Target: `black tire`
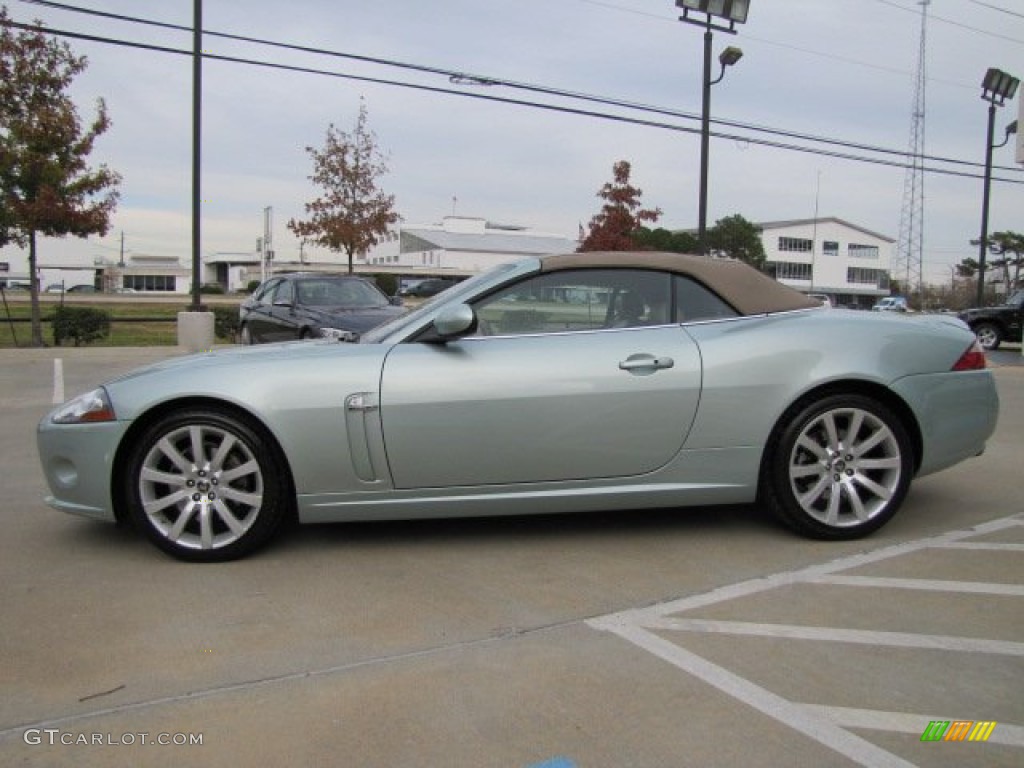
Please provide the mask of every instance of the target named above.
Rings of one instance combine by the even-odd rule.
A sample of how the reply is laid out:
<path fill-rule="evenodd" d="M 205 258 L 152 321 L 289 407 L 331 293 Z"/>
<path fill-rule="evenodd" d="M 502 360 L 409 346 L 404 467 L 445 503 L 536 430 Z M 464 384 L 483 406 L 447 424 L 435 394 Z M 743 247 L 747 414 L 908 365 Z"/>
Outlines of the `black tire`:
<path fill-rule="evenodd" d="M 313 338 L 313 331 L 309 328 L 303 328 L 299 334 L 299 340 L 308 340 Z"/>
<path fill-rule="evenodd" d="M 978 339 L 980 345 L 986 350 L 997 350 L 1003 339 L 1002 331 L 1000 327 L 992 323 L 980 323 L 973 328 L 974 332 Z"/>
<path fill-rule="evenodd" d="M 795 531 L 813 538 L 831 540 L 855 539 L 870 534 L 890 520 L 902 504 L 909 489 L 915 465 L 911 440 L 900 418 L 888 408 L 872 398 L 854 394 L 835 394 L 797 404 L 783 416 L 767 449 L 766 464 L 766 501 L 774 514 Z"/>
<path fill-rule="evenodd" d="M 148 427 L 136 443 L 124 482 L 129 514 L 135 525 L 159 548 L 178 559 L 194 562 L 218 562 L 241 558 L 266 543 L 278 529 L 291 503 L 287 471 L 274 445 L 246 420 L 212 408 L 196 407 L 169 414 Z"/>

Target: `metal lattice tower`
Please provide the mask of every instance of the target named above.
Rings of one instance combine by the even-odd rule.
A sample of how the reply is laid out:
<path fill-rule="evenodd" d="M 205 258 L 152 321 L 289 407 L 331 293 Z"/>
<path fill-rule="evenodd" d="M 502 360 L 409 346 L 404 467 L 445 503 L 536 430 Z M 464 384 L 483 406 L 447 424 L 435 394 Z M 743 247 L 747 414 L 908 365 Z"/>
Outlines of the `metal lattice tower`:
<path fill-rule="evenodd" d="M 892 277 L 900 282 L 905 293 L 922 292 L 923 288 L 924 167 L 925 128 L 926 54 L 926 39 L 927 13 L 931 0 L 918 0 L 921 7 L 921 22 L 920 37 L 913 103 L 911 114 L 911 127 L 907 158 L 908 165 L 905 174 L 897 252 L 891 268 Z"/>

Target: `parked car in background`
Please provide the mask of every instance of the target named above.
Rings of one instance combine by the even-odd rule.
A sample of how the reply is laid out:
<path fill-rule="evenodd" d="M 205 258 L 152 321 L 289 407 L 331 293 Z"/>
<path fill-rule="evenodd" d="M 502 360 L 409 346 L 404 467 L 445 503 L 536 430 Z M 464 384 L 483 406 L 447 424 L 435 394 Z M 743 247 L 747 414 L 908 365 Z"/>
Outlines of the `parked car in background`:
<path fill-rule="evenodd" d="M 70 286 L 66 290 L 67 293 L 96 293 L 97 291 L 94 285 L 86 284 L 78 284 Z"/>
<path fill-rule="evenodd" d="M 458 281 L 450 278 L 431 278 L 423 280 L 408 287 L 400 291 L 400 295 L 414 297 L 431 297 L 457 284 Z"/>
<path fill-rule="evenodd" d="M 289 273 L 268 278 L 240 307 L 240 339 L 245 344 L 316 338 L 328 338 L 343 341 L 354 341 L 363 333 L 404 313 L 400 299 L 391 299 L 370 281 L 359 276 L 316 273 Z"/>
<path fill-rule="evenodd" d="M 906 298 L 901 296 L 891 296 L 880 299 L 872 308 L 873 311 L 907 312 L 909 308 Z"/>
<path fill-rule="evenodd" d="M 289 518 L 309 523 L 440 517 L 645 509 L 757 502 L 799 533 L 828 541 L 866 536 L 886 523 L 901 507 L 913 480 L 979 455 L 996 426 L 999 396 L 976 337 L 953 316 L 834 312 L 739 261 L 651 252 L 570 254 L 523 259 L 472 278 L 408 314 L 362 334 L 354 345 L 324 341 L 219 350 L 170 360 L 127 374 L 58 407 L 40 422 L 37 435 L 42 468 L 57 509 L 99 520 L 131 520 L 159 548 L 186 561 L 214 561 L 242 557 L 270 539 Z M 349 288 L 362 283 L 321 277 L 275 277 L 259 298 L 275 312 L 300 311 L 303 288 Z"/>
<path fill-rule="evenodd" d="M 976 334 L 982 347 L 988 350 L 996 350 L 1003 341 L 1022 342 L 1022 328 L 1024 328 L 1024 288 L 1013 294 L 1003 305 L 981 308 L 971 308 L 959 313 L 958 317 L 965 322 Z"/>
<path fill-rule="evenodd" d="M 828 295 L 824 294 L 811 293 L 807 294 L 809 298 L 814 299 L 818 301 L 824 306 L 829 308 L 833 307 L 833 303 L 831 299 Z"/>

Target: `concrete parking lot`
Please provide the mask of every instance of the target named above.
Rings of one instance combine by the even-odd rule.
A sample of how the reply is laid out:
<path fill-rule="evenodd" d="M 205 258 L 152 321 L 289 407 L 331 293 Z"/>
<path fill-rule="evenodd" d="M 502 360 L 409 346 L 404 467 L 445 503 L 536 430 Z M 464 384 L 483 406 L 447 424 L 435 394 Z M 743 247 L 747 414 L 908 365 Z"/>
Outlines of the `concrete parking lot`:
<path fill-rule="evenodd" d="M 0 400 L 5 410 L 0 453 L 6 473 L 0 554 L 0 765 L 153 766 L 292 765 L 592 768 L 596 766 L 1016 766 L 1024 762 L 1024 521 L 1020 482 L 1024 405 L 1024 370 L 1018 346 L 991 355 L 1002 403 L 1000 426 L 983 456 L 917 482 L 901 514 L 871 539 L 829 544 L 797 538 L 754 507 L 486 520 L 316 526 L 299 529 L 268 549 L 242 562 L 200 566 L 171 561 L 131 532 L 66 516 L 46 507 L 33 430 L 54 399 L 90 388 L 115 373 L 177 353 L 168 349 L 7 350 L 0 352 Z M 921 740 L 939 724 L 963 740 Z"/>

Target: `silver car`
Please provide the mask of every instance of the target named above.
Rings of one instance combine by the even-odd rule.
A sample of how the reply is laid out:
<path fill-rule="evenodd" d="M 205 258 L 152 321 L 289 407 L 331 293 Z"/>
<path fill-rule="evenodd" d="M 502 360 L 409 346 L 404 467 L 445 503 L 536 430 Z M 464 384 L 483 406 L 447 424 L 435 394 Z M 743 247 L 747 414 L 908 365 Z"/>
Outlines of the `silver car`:
<path fill-rule="evenodd" d="M 130 520 L 163 550 L 184 560 L 211 561 L 241 557 L 267 542 L 289 517 L 314 522 L 565 512 L 758 502 L 801 534 L 824 539 L 858 538 L 879 528 L 898 511 L 914 476 L 929 474 L 981 453 L 996 424 L 999 399 L 975 336 L 957 318 L 832 311 L 739 262 L 657 253 L 584 253 L 521 260 L 460 283 L 411 313 L 364 334 L 357 343 L 323 341 L 231 349 L 174 359 L 122 376 L 57 408 L 38 425 L 38 445 L 54 508 L 102 520 Z"/>

